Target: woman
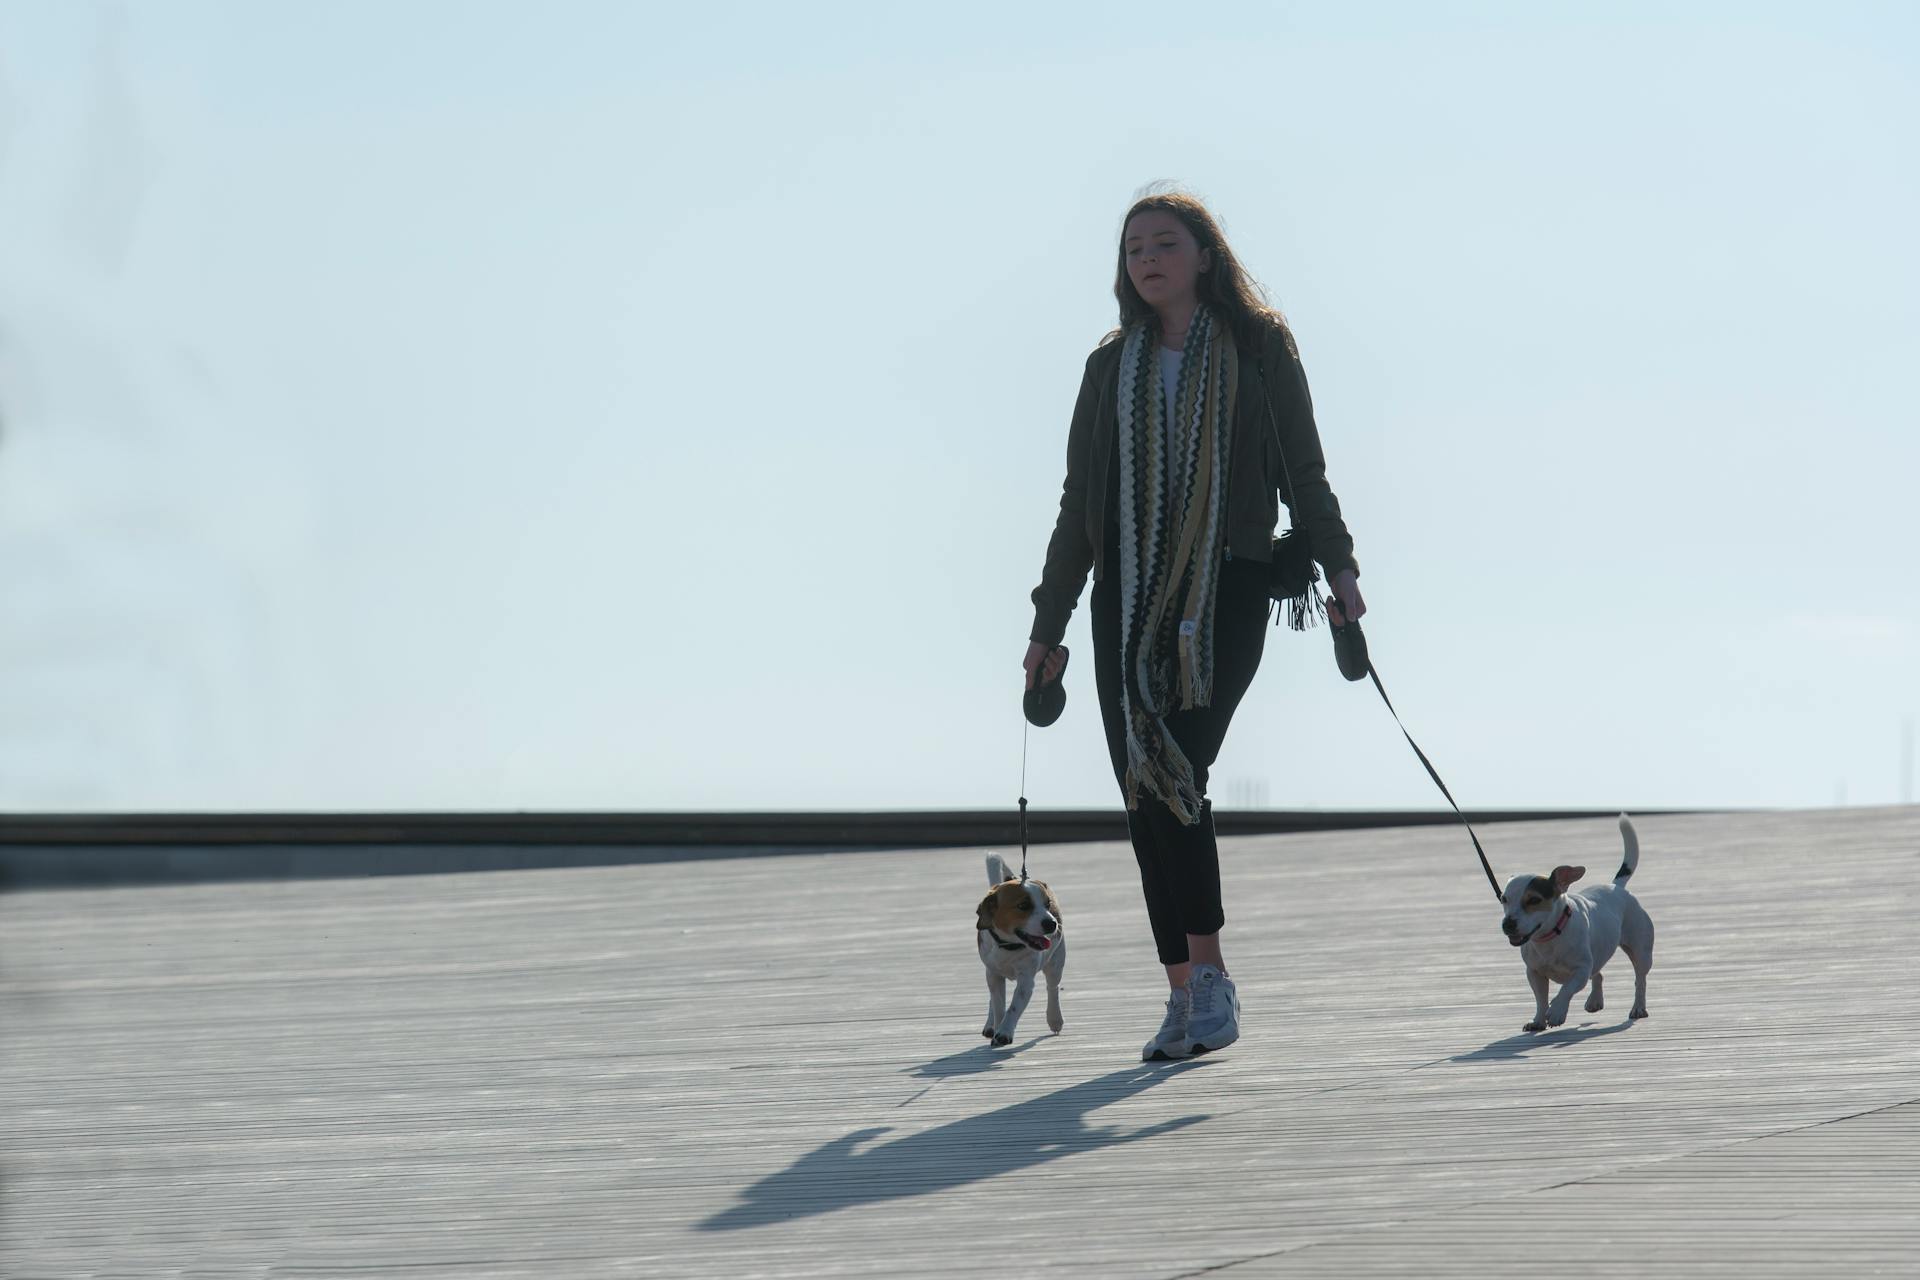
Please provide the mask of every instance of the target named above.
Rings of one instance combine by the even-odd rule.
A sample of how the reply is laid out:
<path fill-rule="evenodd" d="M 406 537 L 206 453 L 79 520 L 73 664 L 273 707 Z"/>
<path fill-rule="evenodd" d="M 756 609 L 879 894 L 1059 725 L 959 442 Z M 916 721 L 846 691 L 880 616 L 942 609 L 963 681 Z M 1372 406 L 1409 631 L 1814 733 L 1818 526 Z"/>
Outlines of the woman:
<path fill-rule="evenodd" d="M 1181 1057 L 1224 1047 L 1239 1036 L 1240 1005 L 1223 957 L 1221 881 L 1207 782 L 1230 720 L 1259 665 L 1268 615 L 1267 577 L 1280 498 L 1289 501 L 1291 525 L 1306 532 L 1335 598 L 1327 606 L 1355 619 L 1364 615 L 1351 539 L 1329 486 L 1306 381 L 1290 331 L 1241 268 L 1208 210 L 1193 196 L 1172 192 L 1138 199 L 1124 219 L 1115 285 L 1121 323 L 1089 356 L 1070 428 L 1066 478 L 1040 584 L 1031 595 L 1037 613 L 1024 662 L 1027 682 L 1058 679 L 1064 655 L 1058 647 L 1090 570 L 1095 682 L 1115 776 L 1121 788 L 1156 948 L 1171 987 L 1163 1021 L 1142 1059 Z"/>

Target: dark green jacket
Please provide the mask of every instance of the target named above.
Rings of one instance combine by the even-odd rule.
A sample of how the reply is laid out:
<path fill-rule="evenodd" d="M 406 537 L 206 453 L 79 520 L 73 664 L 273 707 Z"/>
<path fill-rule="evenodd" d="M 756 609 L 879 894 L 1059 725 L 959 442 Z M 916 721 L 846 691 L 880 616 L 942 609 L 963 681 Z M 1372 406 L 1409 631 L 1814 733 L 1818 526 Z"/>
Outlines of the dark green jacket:
<path fill-rule="evenodd" d="M 1110 335 L 1088 358 L 1069 432 L 1066 473 L 1056 525 L 1048 546 L 1041 583 L 1030 595 L 1036 610 L 1030 639 L 1052 646 L 1061 642 L 1091 567 L 1096 583 L 1118 567 L 1105 564 L 1104 535 L 1111 468 L 1117 467 L 1117 370 L 1123 343 Z M 1276 325 L 1267 335 L 1264 353 L 1266 382 L 1299 509 L 1289 503 L 1291 525 L 1305 530 L 1327 577 L 1356 566 L 1351 536 L 1329 484 L 1305 375 L 1290 333 Z M 1226 543 L 1228 557 L 1270 562 L 1279 502 L 1288 496 L 1261 392 L 1255 358 L 1241 354 L 1229 458 Z"/>

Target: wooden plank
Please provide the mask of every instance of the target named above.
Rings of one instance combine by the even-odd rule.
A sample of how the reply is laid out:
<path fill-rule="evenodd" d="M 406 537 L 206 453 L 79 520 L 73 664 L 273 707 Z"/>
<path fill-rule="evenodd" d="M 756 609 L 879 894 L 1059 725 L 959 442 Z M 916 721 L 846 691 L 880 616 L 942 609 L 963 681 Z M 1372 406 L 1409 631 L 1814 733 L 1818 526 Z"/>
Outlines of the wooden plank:
<path fill-rule="evenodd" d="M 1491 1259 L 1539 1260 L 1512 1224 L 1545 1224 L 1556 1270 L 1586 1275 L 1582 1241 L 1614 1258 L 1765 1276 L 1897 1268 L 1916 1257 L 1914 1107 L 1920 1096 L 1920 1001 L 1899 976 L 1919 955 L 1903 891 L 1920 865 L 1920 810 L 1647 817 L 1637 889 L 1660 928 L 1647 1022 L 1626 1025 L 1624 966 L 1604 1010 L 1541 1038 L 1519 1034 L 1532 1002 L 1469 844 L 1448 828 L 1234 838 L 1224 843 L 1229 957 L 1248 1009 L 1243 1043 L 1198 1064 L 1138 1064 L 1162 997 L 1130 851 L 1118 843 L 1036 849 L 1032 869 L 1059 891 L 1072 937 L 1063 1036 L 1048 1037 L 1037 1006 L 1012 1052 L 978 1039 L 986 992 L 971 946 L 972 907 L 985 888 L 982 852 L 854 854 L 474 875 L 9 894 L 0 898 L 1 1271 L 10 1276 L 117 1274 L 568 1276 L 976 1275 L 986 1257 L 1069 1276 L 1482 1273 Z M 1611 821 L 1502 826 L 1488 848 L 1503 875 L 1575 861 L 1610 870 L 1619 851 Z"/>

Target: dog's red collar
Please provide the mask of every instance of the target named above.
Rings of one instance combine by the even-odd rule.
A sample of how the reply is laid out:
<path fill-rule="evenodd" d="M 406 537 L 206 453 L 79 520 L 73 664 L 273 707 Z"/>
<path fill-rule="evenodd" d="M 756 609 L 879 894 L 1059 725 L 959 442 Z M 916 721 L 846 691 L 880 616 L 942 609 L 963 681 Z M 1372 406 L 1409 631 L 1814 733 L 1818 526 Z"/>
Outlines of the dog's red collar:
<path fill-rule="evenodd" d="M 1541 942 L 1547 942 L 1560 935 L 1570 918 L 1571 911 L 1570 906 L 1563 906 L 1563 912 L 1561 917 L 1549 931 L 1534 940 Z"/>

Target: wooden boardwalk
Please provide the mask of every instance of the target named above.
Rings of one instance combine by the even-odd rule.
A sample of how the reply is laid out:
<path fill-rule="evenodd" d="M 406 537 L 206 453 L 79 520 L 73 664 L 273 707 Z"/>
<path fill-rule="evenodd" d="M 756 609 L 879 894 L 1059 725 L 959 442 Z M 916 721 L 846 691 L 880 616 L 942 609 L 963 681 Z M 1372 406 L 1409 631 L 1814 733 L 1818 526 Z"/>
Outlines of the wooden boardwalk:
<path fill-rule="evenodd" d="M 0 1275 L 27 1277 L 1197 1276 L 1920 1275 L 1920 930 L 1911 908 L 1920 862 L 1920 809 L 1644 818 L 1637 890 L 1660 930 L 1647 1022 L 1627 1024 L 1628 969 L 1619 962 L 1607 1009 L 1537 1038 L 1519 1033 L 1532 1000 L 1464 834 L 1447 828 L 1237 838 L 1225 843 L 1229 957 L 1248 1009 L 1242 1043 L 1198 1063 L 1139 1064 L 1163 998 L 1129 851 L 1118 843 L 1046 847 L 1032 865 L 1060 894 L 1072 940 L 1062 1036 L 1048 1036 L 1037 1002 L 1011 1051 L 987 1048 L 971 909 L 985 889 L 982 850 L 808 855 L 550 871 L 9 894 L 0 900 Z M 1620 854 L 1611 821 L 1502 825 L 1488 841 L 1501 875 L 1581 861 L 1603 879 Z"/>

